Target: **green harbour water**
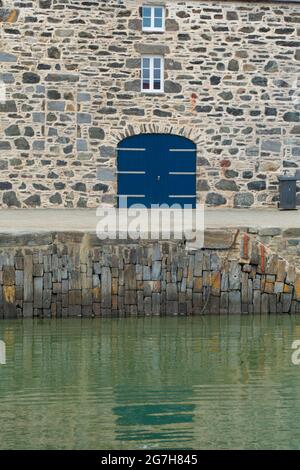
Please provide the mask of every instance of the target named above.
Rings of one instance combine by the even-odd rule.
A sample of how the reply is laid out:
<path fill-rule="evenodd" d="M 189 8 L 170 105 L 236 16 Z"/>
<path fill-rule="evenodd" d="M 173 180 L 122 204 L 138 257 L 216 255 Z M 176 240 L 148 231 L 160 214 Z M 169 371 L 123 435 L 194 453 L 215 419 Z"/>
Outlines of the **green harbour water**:
<path fill-rule="evenodd" d="M 27 320 L 0 320 L 0 339 L 6 342 L 6 365 L 0 365 L 0 449 L 239 449 L 300 449 L 300 366 L 292 365 L 292 342 L 300 338 L 300 317 L 282 316 L 226 316 L 89 319 Z"/>

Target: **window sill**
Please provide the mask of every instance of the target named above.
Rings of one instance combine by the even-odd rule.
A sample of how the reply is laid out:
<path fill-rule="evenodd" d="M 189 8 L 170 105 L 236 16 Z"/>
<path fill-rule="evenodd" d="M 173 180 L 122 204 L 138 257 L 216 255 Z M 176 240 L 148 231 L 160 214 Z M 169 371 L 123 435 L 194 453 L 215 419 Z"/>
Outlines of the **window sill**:
<path fill-rule="evenodd" d="M 142 29 L 142 32 L 145 33 L 159 33 L 161 34 L 165 32 L 165 30 L 155 29 Z"/>

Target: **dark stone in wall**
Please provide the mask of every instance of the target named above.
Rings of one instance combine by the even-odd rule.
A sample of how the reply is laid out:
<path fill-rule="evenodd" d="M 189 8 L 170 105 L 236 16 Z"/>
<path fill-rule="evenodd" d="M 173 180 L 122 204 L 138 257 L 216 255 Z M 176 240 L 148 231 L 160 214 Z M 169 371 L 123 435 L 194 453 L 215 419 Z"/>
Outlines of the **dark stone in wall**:
<path fill-rule="evenodd" d="M 167 117 L 172 117 L 172 113 L 170 112 L 164 111 L 159 109 L 155 109 L 153 112 L 154 115 L 160 117 L 166 118 Z"/>
<path fill-rule="evenodd" d="M 49 188 L 39 183 L 33 183 L 33 188 L 39 191 L 45 191 L 49 190 Z"/>
<path fill-rule="evenodd" d="M 295 47 L 299 47 L 300 45 L 300 41 L 276 41 L 276 45 L 287 47 L 291 47 L 291 48 Z"/>
<path fill-rule="evenodd" d="M 77 203 L 77 207 L 82 208 L 86 208 L 87 206 L 87 199 L 82 197 L 80 197 Z"/>
<path fill-rule="evenodd" d="M 237 175 L 239 175 L 237 171 L 231 169 L 227 169 L 225 172 L 225 177 L 228 178 L 235 178 L 239 176 Z"/>
<path fill-rule="evenodd" d="M 266 189 L 266 183 L 267 182 L 258 180 L 256 181 L 252 181 L 247 184 L 249 190 L 261 191 Z"/>
<path fill-rule="evenodd" d="M 34 136 L 34 131 L 30 126 L 26 126 L 25 129 L 25 136 L 31 137 Z"/>
<path fill-rule="evenodd" d="M 42 9 L 50 9 L 52 5 L 52 0 L 39 0 L 39 7 Z"/>
<path fill-rule="evenodd" d="M 11 148 L 11 146 L 9 142 L 5 141 L 0 141 L 0 150 L 10 150 Z"/>
<path fill-rule="evenodd" d="M 176 23 L 176 20 L 168 18 L 167 18 L 165 22 L 165 25 L 166 31 L 178 31 L 179 29 L 179 25 L 177 21 Z"/>
<path fill-rule="evenodd" d="M 179 33 L 178 36 L 177 35 L 179 41 L 189 41 L 190 39 L 190 35 L 186 33 Z"/>
<path fill-rule="evenodd" d="M 41 200 L 39 195 L 35 194 L 30 196 L 26 199 L 25 198 L 24 202 L 28 207 L 37 207 L 41 206 Z"/>
<path fill-rule="evenodd" d="M 292 161 L 284 160 L 283 163 L 283 168 L 298 168 L 298 167 L 297 163 L 296 163 Z"/>
<path fill-rule="evenodd" d="M 89 136 L 91 139 L 102 140 L 104 139 L 105 135 L 104 130 L 102 128 L 96 127 L 90 127 L 89 130 Z"/>
<path fill-rule="evenodd" d="M 27 140 L 23 137 L 19 137 L 19 138 L 14 140 L 15 145 L 17 149 L 22 150 L 29 150 L 30 148 L 30 146 Z"/>
<path fill-rule="evenodd" d="M 197 164 L 201 166 L 205 166 L 210 167 L 211 165 L 209 161 L 209 160 L 204 157 L 198 157 L 197 160 Z"/>
<path fill-rule="evenodd" d="M 180 11 L 175 14 L 180 18 L 189 18 L 190 16 L 190 15 L 187 11 L 183 10 Z"/>
<path fill-rule="evenodd" d="M 125 86 L 124 87 L 125 91 L 140 92 L 141 90 L 141 81 L 139 80 L 132 80 L 134 81 L 129 81 L 125 82 Z"/>
<path fill-rule="evenodd" d="M 27 72 L 23 73 L 23 83 L 28 83 L 32 84 L 39 83 L 40 81 L 40 76 L 38 74 L 31 72 Z"/>
<path fill-rule="evenodd" d="M 162 56 L 168 54 L 170 51 L 169 46 L 168 46 L 161 44 L 151 44 L 135 43 L 134 47 L 136 51 L 137 52 L 142 55 L 160 55 Z"/>
<path fill-rule="evenodd" d="M 99 113 L 102 114 L 108 115 L 115 114 L 117 113 L 117 109 L 112 107 L 103 107 L 98 110 Z"/>
<path fill-rule="evenodd" d="M 220 84 L 221 80 L 222 79 L 218 76 L 214 76 L 216 75 L 210 77 L 210 81 L 211 85 L 216 85 Z"/>
<path fill-rule="evenodd" d="M 224 205 L 227 202 L 225 198 L 220 194 L 212 192 L 213 193 L 208 193 L 206 199 L 206 204 L 214 206 Z"/>
<path fill-rule="evenodd" d="M 127 108 L 129 109 L 124 109 L 123 112 L 125 115 L 132 116 L 144 116 L 144 109 L 140 108 Z"/>
<path fill-rule="evenodd" d="M 256 76 L 252 78 L 252 84 L 257 86 L 266 87 L 268 85 L 268 81 L 266 77 L 258 76 Z"/>
<path fill-rule="evenodd" d="M 173 82 L 168 80 L 166 80 L 165 83 L 165 92 L 168 93 L 180 93 L 182 90 L 182 86 L 178 83 Z"/>
<path fill-rule="evenodd" d="M 277 72 L 278 70 L 278 63 L 274 60 L 269 60 L 265 66 L 264 69 L 267 72 Z"/>
<path fill-rule="evenodd" d="M 100 153 L 101 157 L 106 158 L 111 158 L 115 156 L 115 148 L 111 146 L 107 146 L 103 145 L 100 148 Z"/>
<path fill-rule="evenodd" d="M 47 178 L 52 179 L 56 179 L 60 177 L 55 173 L 56 172 L 51 171 L 50 171 L 47 176 Z"/>
<path fill-rule="evenodd" d="M 18 125 L 11 124 L 8 128 L 5 129 L 5 135 L 8 136 L 19 136 L 20 134 L 20 130 L 18 126 Z"/>
<path fill-rule="evenodd" d="M 4 160 L 0 160 L 0 170 L 7 170 L 8 168 L 8 162 Z"/>
<path fill-rule="evenodd" d="M 173 59 L 165 59 L 165 70 L 182 70 L 182 66 L 180 62 L 176 61 Z"/>
<path fill-rule="evenodd" d="M 52 74 L 48 74 L 45 78 L 45 81 L 56 82 L 69 82 L 71 83 L 79 81 L 79 76 L 77 75 L 70 74 L 66 74 L 50 73 Z"/>
<path fill-rule="evenodd" d="M 141 31 L 142 29 L 142 20 L 140 19 L 130 19 L 128 23 L 128 28 L 131 30 L 137 31 Z"/>
<path fill-rule="evenodd" d="M 9 182 L 0 182 L 0 190 L 7 190 L 12 188 L 12 184 Z"/>
<path fill-rule="evenodd" d="M 233 59 L 231 59 L 228 64 L 228 70 L 231 71 L 238 71 L 239 69 L 239 62 L 237 60 Z"/>
<path fill-rule="evenodd" d="M 253 13 L 249 13 L 249 20 L 250 22 L 254 22 L 261 21 L 262 20 L 264 15 L 265 15 L 265 12 L 257 12 Z"/>
<path fill-rule="evenodd" d="M 79 183 L 75 183 L 72 187 L 72 189 L 76 191 L 85 192 L 86 190 L 86 185 L 84 183 L 78 182 Z"/>
<path fill-rule="evenodd" d="M 239 189 L 236 184 L 235 181 L 231 180 L 223 179 L 216 183 L 215 187 L 217 188 L 215 189 L 226 191 L 238 191 Z"/>
<path fill-rule="evenodd" d="M 209 191 L 210 190 L 210 186 L 208 184 L 207 180 L 203 179 L 201 179 L 197 181 L 197 190 L 203 192 Z"/>
<path fill-rule="evenodd" d="M 227 107 L 226 109 L 227 113 L 232 115 L 235 116 L 240 116 L 244 114 L 244 113 L 243 109 L 230 107 Z"/>
<path fill-rule="evenodd" d="M 234 21 L 239 19 L 238 13 L 234 11 L 227 11 L 226 18 L 226 19 L 230 21 Z"/>
<path fill-rule="evenodd" d="M 296 112 L 296 111 L 294 112 L 288 112 L 283 115 L 283 117 L 284 121 L 289 122 L 300 122 L 300 111 Z"/>
<path fill-rule="evenodd" d="M 61 99 L 61 94 L 56 90 L 49 90 L 48 89 L 47 94 L 48 99 L 53 100 L 57 100 Z"/>
<path fill-rule="evenodd" d="M 222 91 L 219 95 L 223 100 L 228 101 L 232 100 L 233 99 L 233 95 L 231 91 Z"/>
<path fill-rule="evenodd" d="M 61 53 L 60 55 L 60 51 L 57 47 L 53 46 L 49 48 L 48 49 L 48 57 L 54 59 L 60 59 Z"/>
<path fill-rule="evenodd" d="M 95 191 L 99 191 L 105 193 L 108 191 L 108 186 L 104 184 L 100 183 L 97 183 L 97 184 L 93 186 L 93 190 Z"/>
<path fill-rule="evenodd" d="M 141 66 L 141 59 L 139 58 L 128 58 L 130 59 L 126 59 L 126 68 L 135 69 L 139 69 Z"/>
<path fill-rule="evenodd" d="M 62 204 L 62 198 L 60 194 L 61 193 L 56 193 L 52 195 L 51 195 L 49 199 L 49 200 L 51 204 L 60 205 Z"/>
<path fill-rule="evenodd" d="M 208 105 L 206 106 L 197 106 L 195 107 L 195 111 L 201 113 L 208 113 L 212 110 L 212 106 L 208 106 Z"/>
<path fill-rule="evenodd" d="M 17 197 L 15 192 L 13 191 L 8 191 L 3 194 L 3 203 L 9 207 L 21 207 L 21 204 Z"/>
<path fill-rule="evenodd" d="M 17 112 L 17 109 L 15 101 L 11 100 L 8 100 L 3 103 L 0 102 L 0 113 L 10 113 Z"/>
<path fill-rule="evenodd" d="M 54 188 L 57 190 L 61 190 L 65 188 L 66 184 L 65 186 L 65 183 L 61 182 L 55 182 L 54 184 Z"/>
<path fill-rule="evenodd" d="M 265 115 L 268 116 L 276 116 L 277 114 L 277 110 L 276 108 L 272 108 L 266 107 L 265 110 Z"/>

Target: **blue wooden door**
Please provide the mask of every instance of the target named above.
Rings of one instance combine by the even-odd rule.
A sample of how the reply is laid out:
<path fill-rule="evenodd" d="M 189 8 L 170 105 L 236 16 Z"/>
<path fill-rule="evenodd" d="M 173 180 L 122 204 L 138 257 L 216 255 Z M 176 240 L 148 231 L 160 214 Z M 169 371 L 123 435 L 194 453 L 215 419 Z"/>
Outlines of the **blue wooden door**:
<path fill-rule="evenodd" d="M 142 204 L 147 207 L 165 204 L 169 206 L 176 204 L 181 206 L 188 205 L 196 208 L 196 145 L 186 137 L 168 134 L 142 134 L 125 138 L 118 146 L 117 166 L 118 170 L 118 198 L 120 207 L 123 201 L 127 200 L 127 206 L 130 207 L 135 204 Z"/>

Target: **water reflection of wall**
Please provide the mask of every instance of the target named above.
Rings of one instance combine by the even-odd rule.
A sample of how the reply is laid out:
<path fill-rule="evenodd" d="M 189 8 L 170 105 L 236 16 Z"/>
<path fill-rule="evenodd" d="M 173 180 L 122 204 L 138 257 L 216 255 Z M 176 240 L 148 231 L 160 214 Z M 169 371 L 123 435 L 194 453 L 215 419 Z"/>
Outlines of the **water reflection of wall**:
<path fill-rule="evenodd" d="M 300 381 L 300 369 L 291 364 L 291 344 L 294 339 L 299 339 L 300 321 L 297 317 L 260 316 L 215 316 L 200 318 L 152 318 L 85 320 L 20 321 L 0 322 L 0 337 L 10 338 L 7 347 L 7 365 L 0 369 L 0 392 L 1 414 L 0 447 L 65 448 L 197 448 L 260 447 L 264 444 L 286 447 L 292 445 L 297 446 L 300 403 L 298 396 Z"/>

